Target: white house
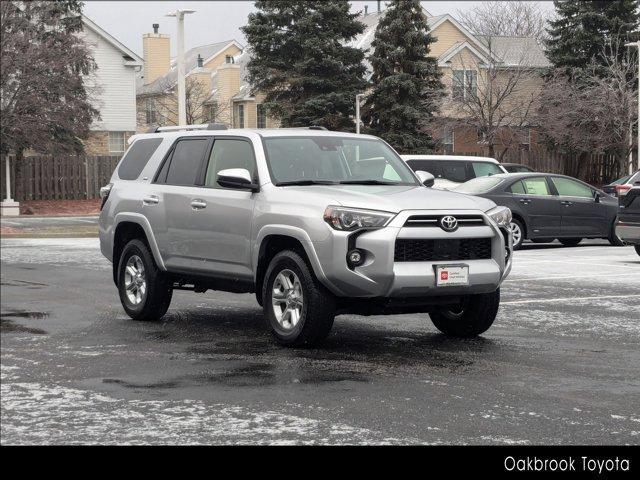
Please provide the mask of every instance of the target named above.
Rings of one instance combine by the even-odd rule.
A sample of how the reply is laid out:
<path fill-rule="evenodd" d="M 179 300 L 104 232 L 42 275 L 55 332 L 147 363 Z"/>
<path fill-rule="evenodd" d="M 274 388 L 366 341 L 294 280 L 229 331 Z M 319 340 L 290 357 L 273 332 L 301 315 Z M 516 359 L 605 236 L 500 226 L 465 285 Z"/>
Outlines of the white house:
<path fill-rule="evenodd" d="M 86 80 L 87 87 L 92 90 L 95 107 L 100 111 L 100 119 L 92 124 L 90 137 L 85 140 L 85 150 L 90 155 L 118 155 L 125 151 L 127 138 L 134 134 L 136 129 L 136 76 L 143 66 L 143 59 L 112 36 L 83 14 L 84 31 L 83 35 L 93 54 L 98 69 Z"/>

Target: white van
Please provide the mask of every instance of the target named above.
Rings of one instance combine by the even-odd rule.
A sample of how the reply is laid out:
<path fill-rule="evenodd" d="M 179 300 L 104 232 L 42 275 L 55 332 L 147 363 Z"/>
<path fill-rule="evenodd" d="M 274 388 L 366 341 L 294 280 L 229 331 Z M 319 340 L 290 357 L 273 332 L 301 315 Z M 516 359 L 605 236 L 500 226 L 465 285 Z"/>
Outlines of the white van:
<path fill-rule="evenodd" d="M 402 159 L 415 171 L 424 171 L 432 174 L 435 179 L 434 188 L 447 190 L 474 178 L 503 173 L 508 173 L 495 159 L 487 157 L 467 156 L 437 155 L 401 155 Z"/>

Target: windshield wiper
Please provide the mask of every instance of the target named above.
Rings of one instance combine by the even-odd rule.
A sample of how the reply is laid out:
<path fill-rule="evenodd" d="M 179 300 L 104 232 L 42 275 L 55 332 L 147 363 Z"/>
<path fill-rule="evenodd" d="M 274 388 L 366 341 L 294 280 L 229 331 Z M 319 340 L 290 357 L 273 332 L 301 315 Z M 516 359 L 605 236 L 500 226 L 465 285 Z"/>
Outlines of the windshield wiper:
<path fill-rule="evenodd" d="M 338 183 L 333 181 L 313 180 L 299 180 L 295 181 L 280 182 L 275 184 L 277 186 L 297 186 L 318 185 L 335 185 Z"/>
<path fill-rule="evenodd" d="M 377 180 L 347 180 L 345 181 L 340 181 L 339 184 L 350 185 L 400 185 L 403 183 Z"/>

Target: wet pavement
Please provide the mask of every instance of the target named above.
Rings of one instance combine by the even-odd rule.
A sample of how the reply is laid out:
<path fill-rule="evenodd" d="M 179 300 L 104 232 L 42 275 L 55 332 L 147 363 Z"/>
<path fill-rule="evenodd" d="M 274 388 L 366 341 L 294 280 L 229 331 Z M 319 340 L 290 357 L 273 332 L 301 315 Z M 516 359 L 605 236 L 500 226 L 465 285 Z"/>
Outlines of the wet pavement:
<path fill-rule="evenodd" d="M 50 443 L 158 443 L 162 444 L 311 443 L 348 444 L 374 443 L 481 444 L 640 444 L 640 259 L 631 247 L 615 248 L 594 240 L 572 249 L 551 245 L 530 245 L 515 254 L 515 269 L 502 288 L 502 305 L 495 325 L 479 339 L 453 340 L 440 335 L 424 314 L 383 317 L 340 316 L 323 348 L 308 350 L 283 349 L 272 342 L 253 296 L 210 292 L 203 294 L 176 291 L 169 314 L 159 323 L 133 322 L 122 312 L 108 262 L 100 255 L 97 239 L 3 239 L 1 245 L 1 444 Z"/>

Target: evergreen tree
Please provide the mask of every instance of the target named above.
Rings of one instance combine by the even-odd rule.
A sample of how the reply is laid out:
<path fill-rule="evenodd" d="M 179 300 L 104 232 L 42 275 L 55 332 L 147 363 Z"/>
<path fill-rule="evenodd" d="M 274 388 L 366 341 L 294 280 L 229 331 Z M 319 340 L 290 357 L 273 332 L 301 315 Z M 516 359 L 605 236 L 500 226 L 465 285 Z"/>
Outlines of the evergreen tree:
<path fill-rule="evenodd" d="M 373 70 L 372 78 L 373 90 L 366 100 L 364 119 L 370 133 L 382 137 L 395 148 L 403 153 L 420 152 L 433 149 L 436 144 L 426 131 L 426 127 L 437 111 L 440 98 L 444 95 L 444 87 L 441 81 L 436 59 L 428 56 L 430 45 L 434 40 L 429 31 L 426 18 L 418 0 L 393 0 L 378 25 L 372 45 L 374 50 L 369 59 Z"/>
<path fill-rule="evenodd" d="M 283 127 L 319 125 L 334 130 L 354 130 L 355 95 L 366 88 L 364 58 L 362 50 L 346 45 L 364 30 L 364 25 L 356 20 L 356 15 L 351 13 L 349 3 L 345 0 L 300 1 L 296 0 L 263 0 L 256 3 L 257 12 L 251 14 L 247 25 L 242 28 L 253 56 L 248 65 L 248 79 L 254 89 L 266 94 L 264 105 L 270 115 L 280 119 Z"/>
<path fill-rule="evenodd" d="M 558 18 L 550 22 L 549 37 L 547 44 L 547 54 L 550 61 L 555 67 L 570 70 L 585 69 L 593 59 L 602 65 L 605 54 L 604 51 L 610 42 L 617 43 L 636 40 L 640 20 L 637 0 L 577 0 L 565 1 L 555 0 L 554 4 Z M 625 53 L 621 49 L 620 56 Z"/>

